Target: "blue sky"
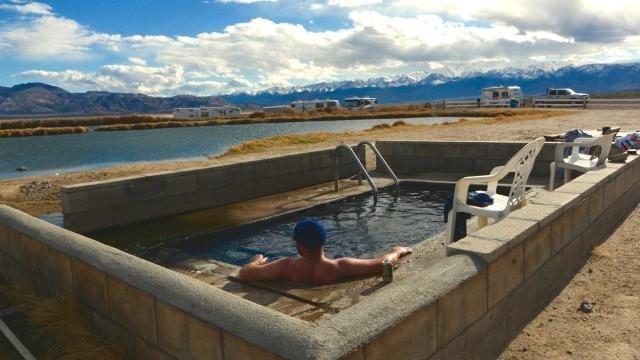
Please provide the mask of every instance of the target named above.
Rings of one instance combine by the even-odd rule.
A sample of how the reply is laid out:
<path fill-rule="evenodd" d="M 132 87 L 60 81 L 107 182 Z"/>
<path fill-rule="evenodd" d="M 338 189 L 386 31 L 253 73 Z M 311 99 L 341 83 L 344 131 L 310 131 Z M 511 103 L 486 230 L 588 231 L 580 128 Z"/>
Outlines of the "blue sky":
<path fill-rule="evenodd" d="M 496 68 L 640 61 L 640 3 L 634 0 L 610 0 L 606 2 L 591 0 L 518 2 L 502 0 L 469 1 L 393 0 L 185 0 L 181 1 L 133 0 L 90 1 L 72 0 L 48 1 L 0 0 L 0 87 L 34 81 L 50 83 L 72 91 L 100 90 L 164 95 L 185 94 L 211 95 L 233 91 L 254 91 L 271 87 L 395 75 L 412 72 L 447 72 L 484 71 Z"/>

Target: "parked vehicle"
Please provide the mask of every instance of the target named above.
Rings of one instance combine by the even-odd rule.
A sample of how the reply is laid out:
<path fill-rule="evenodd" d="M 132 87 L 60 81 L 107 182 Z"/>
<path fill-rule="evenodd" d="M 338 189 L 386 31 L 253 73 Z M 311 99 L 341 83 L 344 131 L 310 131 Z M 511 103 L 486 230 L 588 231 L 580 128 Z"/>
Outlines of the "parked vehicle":
<path fill-rule="evenodd" d="M 497 86 L 493 87 L 483 88 L 480 100 L 480 106 L 499 107 L 509 107 L 516 103 L 518 104 L 522 103 L 523 95 L 521 88 L 518 86 Z"/>
<path fill-rule="evenodd" d="M 315 99 L 317 100 L 311 100 L 307 101 L 305 100 L 301 100 L 295 101 L 290 104 L 290 108 L 297 112 L 305 112 L 321 110 L 328 108 L 339 108 L 339 100 L 333 100 L 329 99 L 321 100 Z"/>
<path fill-rule="evenodd" d="M 588 102 L 590 98 L 589 94 L 583 93 L 578 93 L 573 90 L 569 88 L 549 88 L 547 90 L 546 97 L 549 99 L 563 99 L 561 100 L 570 99 L 576 99 L 583 100 Z"/>
<path fill-rule="evenodd" d="M 344 99 L 344 107 L 350 110 L 362 110 L 366 109 L 375 108 L 377 104 L 377 98 L 367 97 L 352 97 Z"/>
<path fill-rule="evenodd" d="M 216 107 L 210 107 L 188 108 L 178 108 L 174 109 L 173 115 L 174 119 L 204 119 L 209 118 L 232 117 L 239 117 L 241 113 L 241 109 L 239 107 L 227 106 L 218 106 Z"/>

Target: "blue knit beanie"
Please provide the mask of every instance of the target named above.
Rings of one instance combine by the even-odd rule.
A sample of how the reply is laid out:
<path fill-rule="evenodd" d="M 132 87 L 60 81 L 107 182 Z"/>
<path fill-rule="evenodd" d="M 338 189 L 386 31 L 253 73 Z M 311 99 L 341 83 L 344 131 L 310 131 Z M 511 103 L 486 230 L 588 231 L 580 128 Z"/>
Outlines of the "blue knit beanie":
<path fill-rule="evenodd" d="M 303 219 L 297 223 L 294 229 L 293 238 L 298 244 L 307 249 L 314 249 L 319 248 L 325 245 L 327 236 L 324 226 L 318 221 L 310 219 Z"/>

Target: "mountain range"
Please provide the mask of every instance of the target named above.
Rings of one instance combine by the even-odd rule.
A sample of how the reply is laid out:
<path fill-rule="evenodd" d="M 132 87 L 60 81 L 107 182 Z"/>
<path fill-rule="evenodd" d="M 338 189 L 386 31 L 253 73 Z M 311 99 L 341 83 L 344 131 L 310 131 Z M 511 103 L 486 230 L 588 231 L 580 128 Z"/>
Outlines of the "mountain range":
<path fill-rule="evenodd" d="M 83 93 L 72 93 L 58 87 L 41 83 L 28 83 L 16 85 L 12 87 L 0 87 L 0 114 L 70 114 L 89 115 L 127 113 L 154 113 L 170 111 L 174 108 L 183 107 L 214 106 L 224 104 L 224 100 L 216 96 L 203 97 L 187 95 L 182 95 L 170 97 L 154 97 L 141 94 L 121 93 L 113 93 L 101 91 L 90 91 Z"/>
<path fill-rule="evenodd" d="M 640 90 L 640 63 L 622 64 L 596 64 L 577 66 L 555 67 L 551 66 L 520 69 L 512 68 L 462 74 L 416 72 L 387 77 L 380 77 L 363 80 L 349 80 L 288 87 L 276 87 L 260 91 L 235 93 L 213 96 L 200 96 L 182 95 L 170 97 L 156 97 L 138 94 L 91 91 L 83 93 L 72 93 L 58 87 L 41 83 L 22 84 L 11 87 L 0 87 L 0 114 L 102 114 L 125 113 L 153 113 L 170 111 L 176 107 L 214 106 L 231 103 L 247 108 L 263 106 L 287 104 L 293 101 L 329 98 L 342 100 L 352 96 L 375 96 L 381 104 L 417 102 L 445 99 L 476 99 L 484 87 L 500 85 L 519 85 L 526 96 L 543 94 L 548 87 L 570 87 L 579 92 L 596 93 L 634 91 Z"/>

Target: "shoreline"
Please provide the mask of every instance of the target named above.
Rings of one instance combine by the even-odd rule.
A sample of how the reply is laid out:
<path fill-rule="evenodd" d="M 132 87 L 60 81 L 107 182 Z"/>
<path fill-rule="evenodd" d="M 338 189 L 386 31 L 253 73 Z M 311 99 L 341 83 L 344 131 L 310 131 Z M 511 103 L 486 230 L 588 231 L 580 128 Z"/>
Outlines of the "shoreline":
<path fill-rule="evenodd" d="M 319 121 L 346 121 L 350 120 L 393 119 L 440 117 L 507 117 L 546 111 L 539 109 L 499 109 L 491 108 L 449 109 L 420 108 L 413 105 L 404 108 L 390 107 L 381 107 L 374 110 L 357 112 L 353 111 L 341 110 L 333 112 L 313 112 L 298 114 L 281 114 L 265 115 L 265 113 L 256 113 L 244 115 L 238 118 L 228 118 L 197 120 L 177 120 L 165 117 L 142 115 L 135 115 L 104 117 L 34 119 L 24 119 L 0 121 L 0 138 L 48 135 L 57 135 L 77 133 L 89 133 L 88 127 L 94 127 L 91 131 L 118 131 L 207 126 L 289 123 Z M 253 116 L 259 114 L 263 116 Z"/>

